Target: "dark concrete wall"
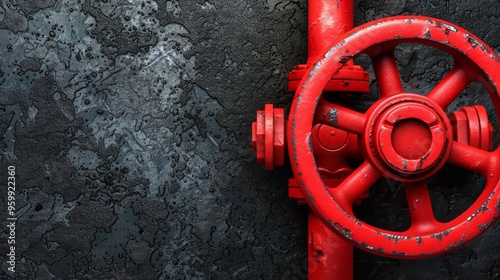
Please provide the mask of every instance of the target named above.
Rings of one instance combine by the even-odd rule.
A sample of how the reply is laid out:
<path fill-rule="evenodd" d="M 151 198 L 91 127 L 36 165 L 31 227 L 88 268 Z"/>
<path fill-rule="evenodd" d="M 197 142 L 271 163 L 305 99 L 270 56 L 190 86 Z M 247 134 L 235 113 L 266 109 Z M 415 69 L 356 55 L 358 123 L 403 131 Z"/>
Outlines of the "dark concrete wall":
<path fill-rule="evenodd" d="M 7 166 L 16 167 L 16 273 L 9 275 L 24 279 L 306 279 L 306 210 L 287 197 L 287 179 L 292 175 L 288 167 L 268 172 L 255 163 L 250 146 L 250 125 L 265 102 L 287 107 L 293 96 L 286 92 L 287 72 L 306 59 L 306 0 L 215 1 L 193 0 L 178 1 L 126 0 L 54 0 L 50 1 L 0 0 L 0 137 L 2 148 L 0 163 L 0 219 L 3 225 L 0 240 L 0 275 L 7 275 L 7 189 Z M 499 279 L 499 225 L 467 247 L 435 259 L 419 261 L 404 261 L 382 258 L 356 250 L 355 279 Z M 385 1 L 355 1 L 355 23 L 360 24 L 380 17 L 403 14 L 429 15 L 457 23 L 476 34 L 494 48 L 500 47 L 500 37 L 496 31 L 500 20 L 496 1 L 418 1 L 389 0 Z M 447 217 L 465 206 L 480 188 L 480 177 L 451 168 L 436 178 L 436 211 Z M 418 83 L 420 90 L 435 84 L 447 69 L 446 56 L 431 50 L 417 48 L 418 55 L 404 51 L 401 58 L 408 67 L 402 72 L 408 88 Z M 369 220 L 387 219 L 384 224 L 398 223 L 402 207 L 397 186 L 392 185 L 380 195 L 372 196 L 359 211 Z M 458 106 L 478 102 L 474 91 L 468 90 Z"/>

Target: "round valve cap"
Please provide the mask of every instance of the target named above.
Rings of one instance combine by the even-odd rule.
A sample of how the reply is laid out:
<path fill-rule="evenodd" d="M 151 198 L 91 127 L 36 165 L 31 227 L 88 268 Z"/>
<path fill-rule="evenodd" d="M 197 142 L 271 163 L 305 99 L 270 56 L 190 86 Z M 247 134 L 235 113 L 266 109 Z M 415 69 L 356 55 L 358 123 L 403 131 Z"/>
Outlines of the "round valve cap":
<path fill-rule="evenodd" d="M 365 134 L 365 148 L 372 160 L 387 176 L 404 181 L 425 178 L 433 174 L 444 164 L 443 160 L 450 151 L 450 140 L 452 136 L 452 129 L 445 112 L 430 100 L 415 94 L 402 94 L 382 100 L 369 114 L 370 116 Z"/>
<path fill-rule="evenodd" d="M 284 108 L 274 108 L 273 104 L 266 104 L 264 110 L 257 111 L 256 118 L 257 116 L 256 122 L 252 122 L 252 148 L 256 155 L 256 159 L 259 164 L 264 164 L 267 170 L 271 170 L 275 166 L 280 166 L 284 165 L 285 143 L 285 129 Z"/>

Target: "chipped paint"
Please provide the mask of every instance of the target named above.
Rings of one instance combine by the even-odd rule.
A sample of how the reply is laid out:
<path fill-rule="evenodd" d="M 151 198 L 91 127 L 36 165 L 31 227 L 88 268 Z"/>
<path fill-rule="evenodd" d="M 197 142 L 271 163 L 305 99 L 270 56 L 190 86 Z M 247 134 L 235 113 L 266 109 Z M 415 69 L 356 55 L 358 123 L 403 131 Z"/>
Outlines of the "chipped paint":
<path fill-rule="evenodd" d="M 441 233 L 437 233 L 439 234 L 434 234 L 429 237 L 439 240 L 440 241 L 444 240 L 443 239 L 443 234 Z"/>
<path fill-rule="evenodd" d="M 347 228 L 343 227 L 340 223 L 331 221 L 332 220 L 328 220 L 327 223 L 331 225 L 332 227 L 336 229 L 338 233 L 343 234 L 341 235 L 347 238 L 347 239 L 352 240 L 353 236 L 352 232 Z"/>
<path fill-rule="evenodd" d="M 467 40 L 467 41 L 471 46 L 474 50 L 477 46 L 481 47 L 479 48 L 489 54 L 491 53 L 487 47 L 481 43 L 481 42 L 471 35 L 466 33 L 464 36 Z"/>
<path fill-rule="evenodd" d="M 307 77 L 305 82 L 304 83 L 302 88 L 305 89 L 308 84 L 310 81 L 310 80 L 316 73 L 320 68 L 322 63 L 322 60 L 319 60 L 313 67 L 309 73 L 309 75 Z M 299 104 L 300 103 L 297 103 L 297 107 Z"/>
<path fill-rule="evenodd" d="M 456 27 L 443 22 L 436 22 L 436 24 L 435 26 L 439 28 L 443 28 L 444 27 L 446 36 L 447 34 L 448 36 L 450 31 L 451 31 L 457 34 L 458 30 Z"/>
<path fill-rule="evenodd" d="M 449 228 L 451 229 L 448 229 L 439 233 L 431 235 L 430 237 L 438 240 L 439 241 L 443 241 L 443 236 L 448 236 L 451 231 L 453 231 L 453 228 Z"/>
<path fill-rule="evenodd" d="M 418 236 L 420 237 L 416 237 L 416 239 L 417 245 L 421 245 L 423 241 L 422 237 Z"/>
<path fill-rule="evenodd" d="M 338 206 L 339 208 L 345 216 L 355 223 L 356 225 L 362 227 L 360 226 L 364 226 L 363 225 L 359 220 L 352 216 L 339 205 Z"/>
<path fill-rule="evenodd" d="M 343 65 L 350 61 L 353 57 L 354 56 L 341 56 L 338 60 L 338 62 L 342 64 Z"/>
<path fill-rule="evenodd" d="M 300 182 L 303 188 L 301 189 L 304 190 L 306 193 L 306 197 L 308 197 L 310 202 L 314 204 L 316 201 L 316 200 L 312 194 L 310 193 L 309 189 L 305 188 L 305 183 L 302 181 Z"/>
<path fill-rule="evenodd" d="M 431 34 L 430 29 L 427 29 L 424 34 L 424 38 L 426 39 L 430 39 L 431 38 Z"/>
<path fill-rule="evenodd" d="M 325 53 L 324 58 L 326 58 L 330 56 L 330 55 L 338 49 L 345 44 L 345 40 L 342 40 L 342 41 L 338 43 Z"/>
<path fill-rule="evenodd" d="M 368 243 L 363 242 L 362 243 L 358 243 L 359 245 L 369 250 L 372 250 L 373 252 L 374 248 L 374 247 L 367 244 Z M 382 250 L 383 252 L 383 249 Z"/>
<path fill-rule="evenodd" d="M 481 231 L 484 231 L 488 229 L 490 224 L 488 223 L 484 223 L 486 224 L 481 224 L 476 227 Z"/>
<path fill-rule="evenodd" d="M 401 240 L 409 240 L 413 237 L 409 236 L 404 236 L 391 234 L 383 232 L 377 232 L 378 235 L 386 236 L 389 241 L 393 240 L 394 242 L 394 244 L 396 244 Z"/>
<path fill-rule="evenodd" d="M 338 114 L 337 109 L 335 108 L 333 109 L 331 109 L 329 113 L 329 123 L 336 124 L 338 124 L 338 118 L 337 120 Z"/>
<path fill-rule="evenodd" d="M 494 195 L 496 193 L 492 191 L 486 200 L 481 206 L 479 209 L 474 212 L 471 216 L 467 218 L 467 220 L 469 223 L 473 220 L 480 214 L 484 213 L 484 212 L 488 211 L 492 212 L 493 211 L 486 206 Z"/>
<path fill-rule="evenodd" d="M 463 234 L 460 240 L 456 242 L 451 243 L 448 247 L 444 249 L 445 252 L 453 250 L 458 248 L 465 244 L 465 239 L 470 235 L 466 234 Z"/>
<path fill-rule="evenodd" d="M 393 249 L 392 254 L 392 255 L 400 257 L 403 257 L 407 255 L 405 252 L 401 252 L 395 251 Z"/>

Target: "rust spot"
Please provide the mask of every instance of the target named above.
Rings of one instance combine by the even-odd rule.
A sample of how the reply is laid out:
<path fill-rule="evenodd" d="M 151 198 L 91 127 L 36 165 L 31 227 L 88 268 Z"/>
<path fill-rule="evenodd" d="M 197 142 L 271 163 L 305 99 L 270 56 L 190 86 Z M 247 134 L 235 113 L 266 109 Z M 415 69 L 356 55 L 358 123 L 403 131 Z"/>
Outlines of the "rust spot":
<path fill-rule="evenodd" d="M 467 42 L 470 44 L 471 44 L 472 48 L 476 48 L 478 44 L 477 41 L 468 34 L 463 35 L 467 38 Z"/>
<path fill-rule="evenodd" d="M 378 248 L 373 251 L 375 251 L 379 253 L 385 253 L 385 250 L 382 248 Z"/>
<path fill-rule="evenodd" d="M 316 249 L 314 249 L 314 258 L 320 259 L 319 258 L 323 257 L 324 253 L 323 254 L 322 250 Z"/>
<path fill-rule="evenodd" d="M 359 245 L 369 250 L 374 250 L 374 247 L 367 244 L 368 243 L 363 242 L 362 243 L 358 243 Z"/>
<path fill-rule="evenodd" d="M 444 240 L 443 239 L 443 234 L 441 233 L 437 233 L 439 234 L 434 234 L 429 237 L 434 238 L 440 241 Z"/>
<path fill-rule="evenodd" d="M 352 58 L 352 56 L 341 56 L 339 60 L 338 59 L 339 63 L 341 63 L 343 65 L 350 61 Z"/>
<path fill-rule="evenodd" d="M 390 234 L 382 232 L 377 232 L 377 234 L 382 235 L 388 238 L 389 242 L 390 240 L 394 240 L 394 244 L 396 244 L 401 240 L 410 240 L 411 238 L 411 236 L 403 236 Z"/>
<path fill-rule="evenodd" d="M 479 210 L 482 214 L 483 213 L 486 211 L 489 211 L 489 208 L 484 205 L 483 204 Z"/>
<path fill-rule="evenodd" d="M 431 37 L 431 33 L 429 29 L 428 28 L 424 34 L 424 38 L 426 39 L 430 39 Z"/>
<path fill-rule="evenodd" d="M 356 223 L 357 226 L 362 226 L 363 224 L 358 220 L 354 217 L 352 216 L 346 211 L 341 207 L 339 206 L 340 209 L 344 215 L 355 223 Z"/>
<path fill-rule="evenodd" d="M 333 52 L 338 49 L 343 45 L 345 44 L 345 40 L 342 40 L 342 41 L 338 43 L 325 53 L 324 58 L 326 58 Z"/>
<path fill-rule="evenodd" d="M 312 136 L 313 135 L 309 134 L 306 140 L 308 143 L 309 149 L 311 153 L 313 153 L 313 149 Z M 319 177 L 319 174 L 318 175 Z"/>
<path fill-rule="evenodd" d="M 322 61 L 323 60 L 319 60 L 314 66 L 308 76 L 305 82 L 304 83 L 302 88 L 304 89 L 308 84 L 310 80 L 316 73 L 319 69 L 321 65 Z M 300 101 L 301 100 L 298 100 L 297 105 L 298 106 Z M 299 99 L 301 99 L 301 96 L 299 96 Z"/>
<path fill-rule="evenodd" d="M 422 238 L 423 237 L 416 237 L 416 239 L 417 245 L 421 245 L 423 241 Z"/>
<path fill-rule="evenodd" d="M 338 114 L 337 109 L 335 108 L 333 109 L 331 109 L 329 113 L 329 122 L 333 124 L 338 124 L 338 118 L 337 120 Z"/>
<path fill-rule="evenodd" d="M 463 234 L 461 238 L 462 239 L 457 242 L 454 242 L 443 251 L 449 251 L 454 250 L 454 249 L 459 247 L 465 243 L 465 237 L 469 236 L 467 235 L 469 234 Z"/>
<path fill-rule="evenodd" d="M 355 242 L 355 243 L 364 248 L 368 249 L 368 250 L 376 252 L 381 254 L 385 254 L 385 252 L 384 248 L 376 248 L 367 244 L 364 242 L 358 243 L 360 242 Z"/>
<path fill-rule="evenodd" d="M 328 220 L 328 223 L 332 226 L 340 233 L 345 237 L 350 240 L 352 240 L 352 233 L 349 229 L 345 228 L 339 223 L 335 223 L 330 220 Z"/>
<path fill-rule="evenodd" d="M 392 250 L 392 255 L 397 256 L 406 256 L 407 254 L 403 252 L 393 251 Z"/>
<path fill-rule="evenodd" d="M 352 233 L 351 231 L 347 229 L 343 229 L 342 232 L 343 235 L 347 238 L 351 240 L 352 238 Z"/>
<path fill-rule="evenodd" d="M 445 28 L 445 34 L 448 35 L 449 35 L 449 32 L 452 31 L 456 33 L 458 30 L 457 28 L 448 24 L 441 22 L 437 22 L 436 25 L 436 27 L 441 28 Z"/>
<path fill-rule="evenodd" d="M 320 249 L 316 248 L 314 241 L 314 235 L 311 231 L 311 242 L 310 244 L 313 250 L 313 254 L 312 258 L 317 262 L 321 261 L 320 258 L 322 258 L 324 255 L 323 251 Z"/>
<path fill-rule="evenodd" d="M 490 224 L 486 223 L 482 225 L 478 225 L 477 228 L 481 231 L 486 231 L 484 230 L 488 229 L 489 225 Z"/>
<path fill-rule="evenodd" d="M 298 161 L 298 153 L 296 148 L 294 146 L 293 149 L 293 160 L 297 163 L 297 167 L 299 166 Z"/>
<path fill-rule="evenodd" d="M 483 213 L 486 211 L 492 211 L 486 205 L 488 204 L 492 197 L 495 193 L 496 192 L 492 192 L 488 197 L 485 202 L 485 203 L 481 205 L 481 207 L 470 216 L 467 220 L 469 222 L 471 222 L 475 217 L 481 213 Z"/>
<path fill-rule="evenodd" d="M 311 202 L 312 203 L 314 204 L 315 203 L 315 199 L 313 195 L 311 194 L 309 190 L 305 188 L 305 186 L 304 182 L 301 182 L 304 190 L 306 191 L 306 194 L 309 199 Z"/>
<path fill-rule="evenodd" d="M 490 54 L 490 51 L 480 42 L 469 34 L 464 34 L 464 37 L 467 38 L 467 42 L 471 45 L 472 48 L 477 48 L 475 47 L 479 46 L 481 50 L 485 51 L 486 53 Z"/>

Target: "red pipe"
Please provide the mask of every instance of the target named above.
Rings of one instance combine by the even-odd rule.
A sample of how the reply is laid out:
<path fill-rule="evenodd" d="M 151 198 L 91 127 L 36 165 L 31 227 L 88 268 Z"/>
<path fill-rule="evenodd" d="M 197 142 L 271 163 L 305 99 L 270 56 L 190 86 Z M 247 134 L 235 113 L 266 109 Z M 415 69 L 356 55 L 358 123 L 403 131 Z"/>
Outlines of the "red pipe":
<path fill-rule="evenodd" d="M 307 64 L 315 63 L 317 56 L 323 55 L 327 51 L 329 46 L 339 37 L 348 31 L 353 28 L 353 0 L 309 0 L 308 9 L 308 59 Z"/>
<path fill-rule="evenodd" d="M 320 220 L 312 210 L 309 210 L 308 221 L 308 279 L 324 279 L 347 280 L 353 279 L 353 246 L 333 232 Z M 308 7 L 308 59 L 307 64 L 310 65 L 316 61 L 322 55 L 327 52 L 330 46 L 342 35 L 353 28 L 353 0 L 309 0 Z M 352 60 L 348 63 L 353 64 Z"/>
<path fill-rule="evenodd" d="M 335 279 L 336 280 L 349 280 L 353 279 L 353 246 L 333 232 L 321 221 L 312 210 L 309 210 L 308 221 L 308 279 L 313 280 Z"/>

